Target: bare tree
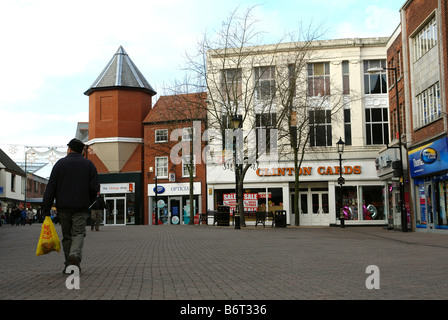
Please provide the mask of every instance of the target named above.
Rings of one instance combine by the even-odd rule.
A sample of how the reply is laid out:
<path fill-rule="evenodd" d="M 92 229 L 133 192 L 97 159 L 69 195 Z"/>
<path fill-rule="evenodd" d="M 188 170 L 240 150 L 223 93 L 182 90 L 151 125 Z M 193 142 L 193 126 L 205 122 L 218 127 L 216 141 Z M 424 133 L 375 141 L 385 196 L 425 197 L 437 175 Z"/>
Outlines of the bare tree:
<path fill-rule="evenodd" d="M 270 45 L 260 45 L 263 33 L 256 30 L 256 21 L 253 17 L 254 7 L 250 7 L 240 16 L 238 9 L 231 13 L 213 39 L 204 34 L 203 40 L 199 43 L 197 55 L 187 57 L 186 69 L 195 76 L 194 87 L 207 92 L 207 106 L 208 126 L 220 132 L 224 161 L 224 167 L 234 170 L 236 186 L 237 210 L 241 216 L 241 225 L 245 225 L 243 201 L 243 190 L 244 178 L 249 168 L 256 168 L 260 162 L 278 162 L 278 156 L 289 158 L 292 152 L 294 156 L 296 194 L 294 204 L 297 225 L 299 220 L 297 199 L 300 167 L 311 141 L 317 139 L 314 133 L 322 124 L 322 120 L 334 116 L 342 105 L 340 95 L 326 92 L 324 87 L 311 88 L 307 75 L 313 58 L 315 41 L 324 35 L 319 28 L 300 28 L 298 36 L 290 35 L 281 39 L 278 43 Z M 241 131 L 233 125 L 231 120 L 241 118 Z M 330 85 L 323 80 L 323 85 Z"/>

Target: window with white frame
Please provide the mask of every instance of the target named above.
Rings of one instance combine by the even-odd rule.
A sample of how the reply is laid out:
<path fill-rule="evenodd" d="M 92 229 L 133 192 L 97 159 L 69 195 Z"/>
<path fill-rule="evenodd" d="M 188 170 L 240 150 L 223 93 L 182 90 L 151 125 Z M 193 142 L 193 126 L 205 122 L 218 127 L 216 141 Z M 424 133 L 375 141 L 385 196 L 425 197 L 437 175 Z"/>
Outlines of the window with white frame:
<path fill-rule="evenodd" d="M 389 123 L 388 118 L 389 112 L 387 107 L 384 108 L 380 107 L 373 107 L 371 108 L 366 108 L 365 111 L 366 140 L 366 145 L 381 145 L 389 143 Z"/>
<path fill-rule="evenodd" d="M 437 45 L 437 27 L 436 18 L 434 17 L 413 37 L 414 43 L 414 62 L 418 60 L 428 52 L 432 48 Z"/>
<path fill-rule="evenodd" d="M 187 155 L 182 157 L 182 176 L 185 177 L 189 177 L 190 175 L 189 171 L 190 159 L 190 155 Z M 193 164 L 191 164 L 192 166 L 193 172 L 193 177 L 197 176 L 196 175 L 196 167 L 194 161 L 194 155 L 193 158 Z"/>
<path fill-rule="evenodd" d="M 379 73 L 373 74 L 366 72 L 372 68 L 386 68 L 386 60 L 369 60 L 364 62 L 364 80 L 365 94 L 388 94 L 387 82 L 387 78 L 386 69 Z"/>
<path fill-rule="evenodd" d="M 255 92 L 255 96 L 256 100 L 271 100 L 275 95 L 275 89 L 276 91 L 275 82 L 275 66 L 270 66 L 268 67 L 255 67 L 255 79 L 256 83 Z"/>
<path fill-rule="evenodd" d="M 438 119 L 442 116 L 441 108 L 440 91 L 440 87 L 438 82 L 416 96 L 417 108 L 417 115 L 416 113 L 417 121 L 417 126 L 420 127 L 428 124 Z"/>
<path fill-rule="evenodd" d="M 222 71 L 222 94 L 225 99 L 232 101 L 241 100 L 242 98 L 242 72 L 239 68 L 237 69 L 226 69 Z"/>
<path fill-rule="evenodd" d="M 273 132 L 270 131 L 276 127 L 276 113 L 263 113 L 261 114 L 256 114 L 256 143 L 259 153 L 263 151 L 267 153 L 265 154 L 270 154 L 271 150 L 271 146 L 272 136 Z M 260 147 L 262 147 L 262 151 L 258 149 Z"/>
<path fill-rule="evenodd" d="M 346 95 L 350 94 L 350 82 L 349 65 L 349 61 L 345 61 L 347 60 L 343 61 L 342 62 L 342 69 L 343 87 L 343 94 Z"/>
<path fill-rule="evenodd" d="M 157 157 L 155 158 L 155 162 L 156 174 L 157 178 L 168 178 L 168 157 Z"/>
<path fill-rule="evenodd" d="M 309 113 L 310 147 L 326 146 L 332 146 L 332 133 L 331 114 L 331 110 L 320 109 L 316 110 L 310 110 Z"/>
<path fill-rule="evenodd" d="M 155 130 L 155 142 L 157 143 L 168 142 L 168 129 L 159 129 Z"/>
<path fill-rule="evenodd" d="M 312 63 L 308 64 L 308 95 L 312 97 L 315 96 L 326 96 L 330 95 L 330 64 L 327 62 L 323 63 Z"/>
<path fill-rule="evenodd" d="M 191 141 L 193 137 L 193 128 L 191 127 L 187 127 L 182 129 L 182 141 Z"/>

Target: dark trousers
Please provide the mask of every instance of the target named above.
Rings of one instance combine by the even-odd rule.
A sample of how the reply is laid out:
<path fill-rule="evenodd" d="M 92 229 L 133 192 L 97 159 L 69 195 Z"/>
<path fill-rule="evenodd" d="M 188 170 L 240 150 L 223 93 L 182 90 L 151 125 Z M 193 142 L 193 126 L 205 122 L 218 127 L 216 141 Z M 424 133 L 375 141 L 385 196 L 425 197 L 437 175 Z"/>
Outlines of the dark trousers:
<path fill-rule="evenodd" d="M 87 211 L 74 211 L 64 210 L 62 211 L 58 211 L 61 226 L 62 234 L 62 244 L 66 262 L 67 263 L 71 255 L 76 255 L 81 261 L 82 257 L 82 253 L 84 238 L 86 235 L 86 225 Z"/>

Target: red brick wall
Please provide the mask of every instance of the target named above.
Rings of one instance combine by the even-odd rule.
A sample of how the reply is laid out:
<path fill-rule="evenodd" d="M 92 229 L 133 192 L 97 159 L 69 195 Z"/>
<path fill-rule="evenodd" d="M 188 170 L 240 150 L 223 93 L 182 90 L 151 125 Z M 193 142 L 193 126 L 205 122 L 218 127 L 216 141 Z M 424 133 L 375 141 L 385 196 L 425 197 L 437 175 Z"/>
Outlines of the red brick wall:
<path fill-rule="evenodd" d="M 168 156 L 169 160 L 168 168 L 168 172 L 174 172 L 176 176 L 176 183 L 189 183 L 189 177 L 182 177 L 182 164 L 176 165 L 170 161 L 170 152 L 172 147 L 178 143 L 177 141 L 171 141 L 167 143 L 155 143 L 155 130 L 160 129 L 168 129 L 168 140 L 171 133 L 175 128 L 172 124 L 164 123 L 157 123 L 155 124 L 148 124 L 144 126 L 144 170 L 146 171 L 144 174 L 144 193 L 144 202 L 145 224 L 149 224 L 148 217 L 148 193 L 147 186 L 154 183 L 154 173 L 148 174 L 149 170 L 149 167 L 153 167 L 155 172 L 155 158 L 157 157 Z M 200 158 L 201 163 L 196 165 L 196 176 L 194 179 L 195 182 L 201 182 L 201 189 L 202 199 L 201 208 L 199 208 L 199 213 L 206 212 L 207 189 L 206 182 L 206 166 L 202 158 Z M 192 125 L 191 121 L 189 121 L 184 123 L 180 122 L 176 125 L 178 128 L 191 127 Z M 158 182 L 163 183 L 169 183 L 168 179 L 158 179 Z M 206 142 L 202 141 L 201 144 L 201 152 L 206 147 Z M 201 127 L 201 132 L 205 131 L 205 121 L 203 121 Z"/>
<path fill-rule="evenodd" d="M 397 81 L 399 104 L 401 107 L 399 111 L 400 115 L 401 132 L 402 134 L 406 132 L 406 114 L 405 105 L 404 88 L 403 65 L 402 37 L 400 33 L 389 47 L 387 51 L 387 68 L 397 68 L 397 79 L 395 79 L 395 72 L 392 70 L 388 70 L 389 99 L 390 125 L 390 133 L 391 141 L 397 139 L 398 127 L 398 120 L 395 81 Z"/>
<path fill-rule="evenodd" d="M 89 139 L 109 137 L 126 137 L 143 138 L 143 120 L 151 109 L 152 99 L 151 95 L 145 92 L 137 90 L 103 90 L 101 91 L 96 91 L 89 96 Z"/>

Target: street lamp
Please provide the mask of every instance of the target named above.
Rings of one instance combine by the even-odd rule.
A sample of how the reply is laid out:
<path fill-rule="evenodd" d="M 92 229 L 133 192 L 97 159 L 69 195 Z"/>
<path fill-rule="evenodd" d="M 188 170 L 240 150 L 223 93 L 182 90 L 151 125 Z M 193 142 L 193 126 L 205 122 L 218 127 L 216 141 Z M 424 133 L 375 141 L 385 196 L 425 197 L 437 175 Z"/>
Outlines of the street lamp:
<path fill-rule="evenodd" d="M 404 175 L 403 160 L 402 147 L 401 124 L 400 108 L 399 104 L 398 85 L 398 75 L 397 68 L 385 68 L 375 67 L 367 70 L 367 73 L 373 74 L 377 74 L 383 72 L 386 70 L 394 70 L 394 75 L 396 98 L 397 117 L 398 123 L 399 157 L 400 157 L 399 161 L 400 165 L 399 164 L 400 170 L 400 183 L 399 187 L 400 195 L 400 206 L 402 229 L 403 232 L 407 232 L 407 219 L 405 202 L 404 181 Z"/>
<path fill-rule="evenodd" d="M 232 116 L 232 125 L 234 133 L 234 142 L 233 146 L 234 150 L 235 172 L 235 181 L 236 185 L 235 190 L 235 197 L 236 201 L 235 206 L 234 219 L 235 229 L 240 229 L 240 213 L 238 209 L 239 205 L 239 200 L 242 201 L 241 199 L 238 199 L 238 192 L 239 188 L 238 188 L 241 170 L 240 164 L 237 163 L 237 154 L 236 141 L 235 130 L 239 129 L 242 123 L 242 115 L 237 115 L 237 114 Z"/>
<path fill-rule="evenodd" d="M 158 225 L 159 212 L 158 207 L 158 193 L 157 176 L 157 172 L 155 172 L 155 176 L 154 178 L 155 182 L 155 186 L 154 190 L 155 194 L 155 225 Z M 149 172 L 152 173 L 154 172 L 153 167 L 149 167 Z"/>
<path fill-rule="evenodd" d="M 345 219 L 343 211 L 343 206 L 342 201 L 343 203 L 342 185 L 345 183 L 345 179 L 342 176 L 342 155 L 344 151 L 345 143 L 340 137 L 339 141 L 335 144 L 337 144 L 337 150 L 339 154 L 339 170 L 340 176 L 338 179 L 338 183 L 340 186 L 340 213 L 339 217 L 340 217 L 341 228 L 345 228 Z"/>

